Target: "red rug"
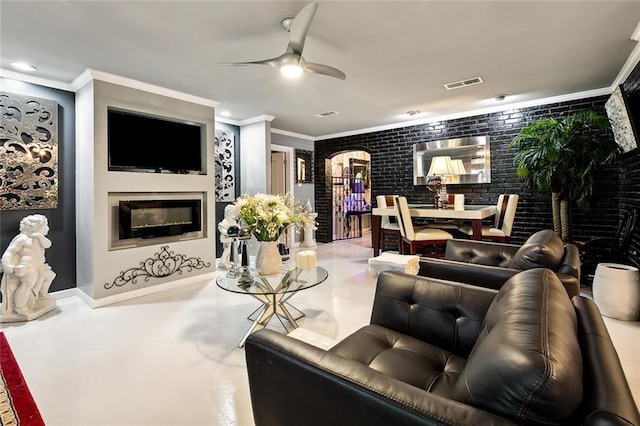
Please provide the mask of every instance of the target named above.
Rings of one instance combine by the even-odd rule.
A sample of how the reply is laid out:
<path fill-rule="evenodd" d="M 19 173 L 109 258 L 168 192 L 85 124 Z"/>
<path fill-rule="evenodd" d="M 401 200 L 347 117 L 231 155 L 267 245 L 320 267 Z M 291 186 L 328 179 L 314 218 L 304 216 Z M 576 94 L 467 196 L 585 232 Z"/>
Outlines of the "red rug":
<path fill-rule="evenodd" d="M 4 333 L 0 332 L 0 426 L 44 426 L 45 424 L 35 403 L 13 354 L 5 337 Z"/>

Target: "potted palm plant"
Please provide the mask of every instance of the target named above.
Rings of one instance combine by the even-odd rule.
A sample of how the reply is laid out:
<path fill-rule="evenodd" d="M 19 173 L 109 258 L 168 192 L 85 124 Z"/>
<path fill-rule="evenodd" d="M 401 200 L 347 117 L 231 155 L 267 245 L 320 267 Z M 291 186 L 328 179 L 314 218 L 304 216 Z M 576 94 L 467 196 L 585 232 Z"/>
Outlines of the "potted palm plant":
<path fill-rule="evenodd" d="M 569 239 L 570 230 L 569 213 L 569 204 L 574 201 L 579 207 L 588 207 L 595 185 L 595 173 L 598 169 L 611 163 L 617 156 L 620 150 L 613 137 L 608 117 L 591 110 L 585 110 L 562 118 L 551 117 L 542 119 L 524 127 L 508 146 L 509 151 L 516 149 L 514 160 L 517 176 L 524 181 L 529 188 L 542 194 L 551 194 L 554 229 L 565 241 Z"/>

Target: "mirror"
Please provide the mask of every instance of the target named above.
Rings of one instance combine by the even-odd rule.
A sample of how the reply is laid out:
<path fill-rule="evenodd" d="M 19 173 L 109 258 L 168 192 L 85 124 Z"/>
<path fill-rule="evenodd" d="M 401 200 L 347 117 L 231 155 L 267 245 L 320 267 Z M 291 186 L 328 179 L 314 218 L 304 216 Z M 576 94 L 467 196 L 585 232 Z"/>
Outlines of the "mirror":
<path fill-rule="evenodd" d="M 295 153 L 296 160 L 295 163 L 296 175 L 297 183 L 313 183 L 312 168 L 312 156 L 313 152 L 297 149 L 296 148 Z"/>
<path fill-rule="evenodd" d="M 428 176 L 433 175 L 441 176 L 447 185 L 458 184 L 491 183 L 490 154 L 489 136 L 479 136 L 426 142 L 415 144 L 413 153 L 414 185 L 426 185 Z"/>
<path fill-rule="evenodd" d="M 349 163 L 351 172 L 351 176 L 354 180 L 354 187 L 353 192 L 366 192 L 363 190 L 369 188 L 369 161 L 367 160 L 356 159 L 350 158 Z"/>

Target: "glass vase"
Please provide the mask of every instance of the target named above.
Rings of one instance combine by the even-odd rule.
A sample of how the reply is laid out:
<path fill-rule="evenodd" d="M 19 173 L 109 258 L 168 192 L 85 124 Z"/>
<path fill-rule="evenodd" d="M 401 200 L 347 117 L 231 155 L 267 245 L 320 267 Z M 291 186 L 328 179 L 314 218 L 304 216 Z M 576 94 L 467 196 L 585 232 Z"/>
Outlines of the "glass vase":
<path fill-rule="evenodd" d="M 259 246 L 256 258 L 256 271 L 261 275 L 274 275 L 279 273 L 281 268 L 282 262 L 281 254 L 280 254 L 277 240 L 272 242 L 259 242 Z"/>

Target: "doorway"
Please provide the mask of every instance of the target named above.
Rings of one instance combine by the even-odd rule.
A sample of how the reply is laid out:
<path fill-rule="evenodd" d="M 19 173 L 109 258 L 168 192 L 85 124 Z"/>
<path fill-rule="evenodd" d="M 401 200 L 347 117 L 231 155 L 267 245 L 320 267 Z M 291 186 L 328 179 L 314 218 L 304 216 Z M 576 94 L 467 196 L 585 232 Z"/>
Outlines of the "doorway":
<path fill-rule="evenodd" d="M 287 164 L 286 153 L 283 152 L 271 151 L 271 183 L 270 194 L 275 195 L 285 195 L 287 192 Z"/>
<path fill-rule="evenodd" d="M 284 195 L 289 194 L 292 199 L 294 198 L 293 190 L 294 186 L 294 166 L 293 161 L 294 155 L 294 151 L 293 147 L 271 144 L 270 178 L 270 182 L 267 186 L 271 195 Z M 295 246 L 295 233 L 293 229 L 288 229 L 280 242 L 285 243 L 290 248 Z"/>
<path fill-rule="evenodd" d="M 371 211 L 370 154 L 364 151 L 348 151 L 336 155 L 330 160 L 332 204 L 333 240 L 341 240 L 361 237 L 371 231 Z"/>

